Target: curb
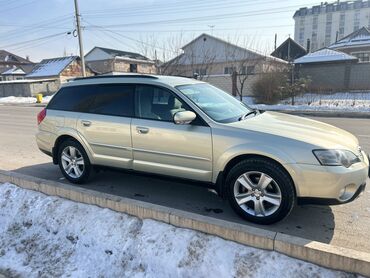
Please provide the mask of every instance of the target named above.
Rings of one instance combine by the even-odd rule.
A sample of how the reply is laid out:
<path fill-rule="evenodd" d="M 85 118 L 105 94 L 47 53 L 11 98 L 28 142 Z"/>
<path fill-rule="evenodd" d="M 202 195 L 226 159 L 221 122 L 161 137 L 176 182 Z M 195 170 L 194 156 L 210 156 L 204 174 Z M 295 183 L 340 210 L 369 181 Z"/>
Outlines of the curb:
<path fill-rule="evenodd" d="M 353 118 L 366 119 L 370 119 L 370 112 L 361 112 L 331 111 L 304 111 L 284 110 L 268 110 L 271 111 L 283 113 L 300 116 L 309 116 L 322 117 L 343 118 Z"/>
<path fill-rule="evenodd" d="M 67 184 L 47 180 L 12 172 L 0 170 L 0 183 L 12 183 L 22 188 L 37 191 L 47 195 L 56 196 L 74 201 L 97 206 L 128 214 L 143 219 L 152 219 L 170 224 L 177 227 L 190 229 L 221 237 L 221 238 L 257 248 L 274 251 L 299 259 L 332 269 L 358 274 L 370 277 L 370 253 L 362 252 L 296 237 L 248 226 L 196 214 L 149 203 L 77 187 Z"/>
<path fill-rule="evenodd" d="M 47 103 L 0 103 L 0 106 L 8 106 L 25 107 L 46 107 Z"/>

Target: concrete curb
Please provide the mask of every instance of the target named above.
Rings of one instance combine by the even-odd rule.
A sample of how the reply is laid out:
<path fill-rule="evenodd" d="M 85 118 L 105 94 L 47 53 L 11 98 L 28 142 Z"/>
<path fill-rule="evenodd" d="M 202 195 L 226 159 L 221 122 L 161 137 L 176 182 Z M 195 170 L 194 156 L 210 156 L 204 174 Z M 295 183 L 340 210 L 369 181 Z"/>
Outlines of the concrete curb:
<path fill-rule="evenodd" d="M 370 117 L 370 113 L 368 112 L 358 112 L 338 111 L 304 111 L 284 110 L 271 110 L 271 111 L 284 113 L 293 115 L 302 116 L 326 117 L 341 118 L 350 118 L 369 119 Z"/>
<path fill-rule="evenodd" d="M 135 216 L 142 219 L 152 219 L 167 223 L 178 227 L 191 229 L 209 234 L 250 246 L 267 250 L 273 250 L 289 256 L 311 262 L 321 266 L 334 269 L 358 274 L 370 277 L 370 253 L 366 253 L 313 241 L 270 231 L 217 219 L 188 212 L 149 203 L 90 190 L 61 183 L 37 178 L 17 173 L 0 170 L 0 183 L 11 183 L 23 188 L 40 192 L 47 195 L 56 196 L 82 203 L 96 205 L 105 208 Z"/>

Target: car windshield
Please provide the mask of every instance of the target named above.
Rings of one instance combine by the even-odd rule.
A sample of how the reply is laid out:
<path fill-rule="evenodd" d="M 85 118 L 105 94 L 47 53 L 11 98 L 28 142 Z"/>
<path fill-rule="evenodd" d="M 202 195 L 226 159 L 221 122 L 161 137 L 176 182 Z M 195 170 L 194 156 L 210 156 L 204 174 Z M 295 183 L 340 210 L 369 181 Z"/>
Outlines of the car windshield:
<path fill-rule="evenodd" d="M 201 84 L 182 85 L 175 87 L 179 90 L 210 117 L 217 122 L 226 123 L 234 122 L 240 120 L 242 116 L 253 111 L 253 110 L 232 96 L 225 92 L 217 88 L 206 83 L 199 83 Z"/>

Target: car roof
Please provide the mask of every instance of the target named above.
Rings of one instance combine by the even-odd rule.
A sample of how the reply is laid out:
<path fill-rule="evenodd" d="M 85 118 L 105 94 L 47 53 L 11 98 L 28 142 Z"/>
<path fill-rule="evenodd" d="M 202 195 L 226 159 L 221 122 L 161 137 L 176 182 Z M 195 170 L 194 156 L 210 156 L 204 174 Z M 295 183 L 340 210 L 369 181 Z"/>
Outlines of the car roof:
<path fill-rule="evenodd" d="M 185 77 L 171 76 L 160 75 L 138 74 L 121 74 L 119 75 L 102 75 L 80 78 L 71 79 L 65 86 L 91 85 L 96 84 L 126 83 L 156 84 L 164 84 L 168 86 L 175 87 L 181 85 L 187 85 L 192 84 L 205 83 L 195 79 Z"/>

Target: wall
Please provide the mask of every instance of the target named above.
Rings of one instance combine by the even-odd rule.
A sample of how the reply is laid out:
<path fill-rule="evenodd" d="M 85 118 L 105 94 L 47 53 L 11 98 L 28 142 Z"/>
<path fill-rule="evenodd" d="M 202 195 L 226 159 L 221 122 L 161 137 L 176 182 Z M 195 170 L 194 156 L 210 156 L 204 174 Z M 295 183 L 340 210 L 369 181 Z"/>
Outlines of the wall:
<path fill-rule="evenodd" d="M 370 63 L 338 63 L 334 64 L 327 64 L 305 65 L 297 67 L 300 77 L 310 77 L 311 79 L 310 90 L 315 91 L 332 91 L 355 90 L 370 90 L 370 80 L 369 76 L 370 68 Z"/>
<path fill-rule="evenodd" d="M 78 77 L 82 77 L 82 73 L 81 64 L 80 60 L 73 62 L 62 71 L 59 77 L 61 82 L 63 83 L 70 79 Z M 87 67 L 85 68 L 86 76 L 90 76 L 94 75 L 92 71 Z"/>
<path fill-rule="evenodd" d="M 206 76 L 201 80 L 209 83 L 214 86 L 219 88 L 224 91 L 230 93 L 228 94 L 232 94 L 232 79 L 231 75 L 220 75 L 216 76 Z M 249 75 L 247 79 L 244 84 L 243 92 L 243 96 L 251 96 L 252 94 L 252 86 L 254 82 L 258 79 L 259 75 Z M 238 79 L 237 84 L 237 86 L 239 90 L 241 85 Z"/>
<path fill-rule="evenodd" d="M 129 73 L 130 71 L 130 62 L 126 61 L 118 60 L 109 59 L 111 60 L 88 61 L 87 64 L 90 68 L 99 74 L 99 73 L 120 72 Z M 148 63 L 142 63 L 131 62 L 134 64 L 136 63 L 138 67 L 137 68 L 138 73 L 151 74 L 155 74 L 156 72 L 156 68 L 154 64 Z"/>
<path fill-rule="evenodd" d="M 97 73 L 102 73 L 113 72 L 114 70 L 113 60 L 98 60 L 96 61 L 90 61 L 86 62 L 87 66 Z"/>
<path fill-rule="evenodd" d="M 39 81 L 29 82 L 25 81 L 24 83 L 19 81 L 13 82 L 0 82 L 0 97 L 16 96 L 17 97 L 27 97 L 34 96 L 39 93 L 46 95 L 52 95 L 58 90 L 60 86 L 60 82 L 57 80 L 53 80 L 49 81 Z"/>

